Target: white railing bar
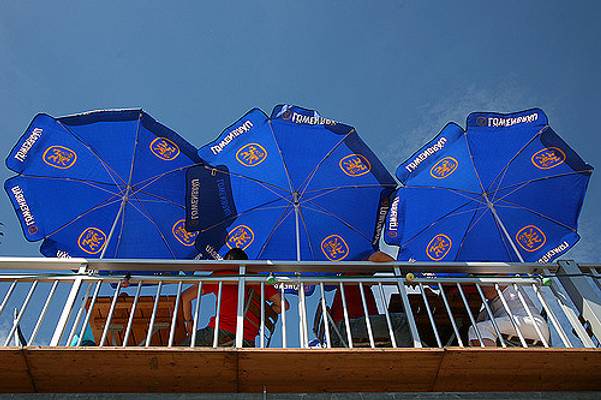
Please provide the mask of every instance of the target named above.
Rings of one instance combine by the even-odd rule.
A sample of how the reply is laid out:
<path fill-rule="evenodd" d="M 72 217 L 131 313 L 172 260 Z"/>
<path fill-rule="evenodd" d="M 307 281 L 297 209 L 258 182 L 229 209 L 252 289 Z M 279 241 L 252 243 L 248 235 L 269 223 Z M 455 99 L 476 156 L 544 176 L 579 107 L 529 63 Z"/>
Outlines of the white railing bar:
<path fill-rule="evenodd" d="M 385 316 L 389 333 L 391 340 L 391 344 L 393 348 L 397 348 L 396 340 L 389 313 L 388 308 L 386 302 L 385 294 L 381 283 L 378 283 L 379 290 L 381 302 L 383 308 L 385 313 Z"/>
<path fill-rule="evenodd" d="M 93 281 L 89 281 L 86 286 L 86 290 L 84 296 L 82 300 L 69 334 L 67 339 L 66 346 L 70 346 L 71 343 L 79 325 L 82 316 L 85 309 L 85 305 L 89 296 Z"/>
<path fill-rule="evenodd" d="M 158 286 L 157 284 L 157 289 L 150 321 L 148 329 L 145 343 L 145 347 L 150 347 L 152 337 L 154 333 L 154 325 L 158 308 L 159 300 L 162 287 L 162 283 L 160 280 Z"/>
<path fill-rule="evenodd" d="M 0 316 L 1 316 L 4 309 L 17 284 L 17 280 L 14 280 L 11 284 L 6 294 L 5 295 L 3 300 L 1 304 L 0 305 Z"/>
<path fill-rule="evenodd" d="M 50 342 L 50 346 L 58 346 L 67 324 L 73 307 L 77 299 L 80 289 L 83 277 L 79 276 L 75 278 L 72 285 L 68 296 L 58 321 L 54 332 Z M 79 270 L 80 274 L 85 272 L 85 267 L 80 266 Z"/>
<path fill-rule="evenodd" d="M 287 272 L 371 272 L 385 272 L 398 267 L 404 272 L 429 272 L 433 271 L 460 272 L 479 274 L 484 273 L 505 273 L 510 270 L 514 273 L 536 273 L 544 268 L 556 271 L 559 266 L 552 264 L 526 263 L 483 262 L 397 262 L 341 261 L 334 263 L 327 261 L 284 261 L 262 260 L 247 260 L 245 265 L 250 272 L 269 270 Z M 27 257 L 0 257 L 0 270 L 60 270 L 65 271 L 78 270 L 83 266 L 90 270 L 117 271 L 141 271 L 164 272 L 167 266 L 174 270 L 189 271 L 210 271 L 229 270 L 240 265 L 238 260 L 193 260 L 151 259 L 95 259 L 73 258 Z"/>
<path fill-rule="evenodd" d="M 486 285 L 500 284 L 505 285 L 514 284 L 529 285 L 533 283 L 540 284 L 541 278 L 511 277 L 445 278 L 439 278 L 416 278 L 411 281 L 411 284 L 416 284 L 435 285 L 439 283 L 451 283 L 474 284 L 478 283 Z M 217 282 L 221 281 L 225 284 L 238 284 L 238 277 L 234 275 L 226 276 L 176 276 L 178 275 L 169 276 L 129 275 L 128 278 L 133 285 L 141 280 L 158 283 L 160 281 L 167 283 L 178 283 L 180 280 L 186 283 L 193 283 L 201 280 L 209 282 Z M 376 284 L 379 282 L 383 283 L 396 284 L 399 278 L 378 276 L 376 277 L 339 277 L 333 276 L 309 277 L 300 277 L 296 279 L 304 284 L 315 285 L 322 281 L 325 284 L 338 284 L 339 282 L 354 283 Z M 44 279 L 36 279 L 32 276 L 23 277 L 16 275 L 10 275 L 7 280 L 16 280 L 24 282 L 37 280 L 41 282 L 52 282 L 57 279 L 63 281 L 71 281 L 77 279 L 84 281 L 96 281 L 100 279 L 104 282 L 117 283 L 125 278 L 127 275 L 108 277 L 93 275 L 75 275 L 53 279 L 48 278 Z M 266 281 L 268 277 L 257 275 L 245 275 L 245 282 L 253 283 Z M 274 276 L 276 283 L 290 284 L 290 280 L 282 276 Z"/>
<path fill-rule="evenodd" d="M 260 348 L 264 348 L 265 346 L 265 283 L 261 281 L 260 288 L 260 333 L 259 331 L 260 337 Z"/>
<path fill-rule="evenodd" d="M 491 322 L 500 342 L 502 347 L 505 348 L 507 347 L 506 343 L 499 328 L 495 318 L 493 314 L 487 299 L 482 290 L 480 284 L 475 285 L 480 296 L 485 310 L 488 316 L 490 322 Z"/>
<path fill-rule="evenodd" d="M 286 304 L 285 295 L 285 285 L 281 283 L 280 287 L 281 305 L 280 303 L 281 309 L 282 331 L 282 348 L 287 348 L 287 332 L 286 315 L 285 302 Z"/>
<path fill-rule="evenodd" d="M 4 297 L 2 302 L 0 305 L 0 316 L 1 316 L 4 309 L 16 286 L 18 282 L 15 278 L 11 284 L 7 292 Z"/>
<path fill-rule="evenodd" d="M 104 328 L 99 346 L 100 347 L 104 346 L 108 333 L 116 305 L 122 284 L 122 281 L 119 281 L 116 286 L 107 317 Z"/>
<path fill-rule="evenodd" d="M 300 346 L 303 348 L 308 348 L 308 341 L 309 343 L 308 334 L 308 328 L 306 308 L 306 303 L 305 288 L 303 283 L 299 281 L 299 299 L 300 325 L 301 335 L 300 337 L 302 341 Z"/>
<path fill-rule="evenodd" d="M 193 324 L 192 328 L 191 337 L 190 347 L 195 347 L 195 343 L 197 334 L 198 325 L 198 321 L 200 317 L 200 313 L 202 296 L 202 289 L 203 281 L 198 281 L 198 287 L 196 299 L 196 305 L 193 318 Z"/>
<path fill-rule="evenodd" d="M 320 285 L 320 293 L 321 297 L 320 299 L 322 311 L 322 319 L 324 324 L 324 328 L 326 343 L 326 348 L 331 348 L 331 338 L 329 326 L 328 311 L 326 306 L 325 295 L 324 284 L 320 282 L 319 287 Z"/>
<path fill-rule="evenodd" d="M 142 281 L 140 281 L 137 286 L 133 302 L 131 307 L 127 325 L 123 341 L 122 347 L 126 347 L 129 339 L 137 305 L 140 296 L 142 285 Z"/>
<path fill-rule="evenodd" d="M 427 297 L 425 290 L 426 290 L 423 284 L 419 283 L 419 286 L 422 298 L 424 302 L 429 320 L 434 333 L 435 339 L 439 348 L 441 348 L 442 344 L 440 338 L 432 312 Z"/>
<path fill-rule="evenodd" d="M 569 348 L 573 348 L 571 341 L 563 329 L 557 318 L 555 314 L 548 304 L 542 293 L 537 285 L 533 284 L 532 283 L 532 287 L 539 301 L 547 314 L 548 318 L 552 320 L 551 321 L 555 329 L 563 343 L 565 347 Z"/>
<path fill-rule="evenodd" d="M 518 285 L 514 285 L 514 290 L 515 290 L 522 305 L 526 311 L 530 320 L 534 326 L 536 332 L 540 340 L 544 347 L 549 348 L 547 341 L 543 336 L 538 324 L 535 319 L 530 308 L 526 302 L 522 292 Z"/>
<path fill-rule="evenodd" d="M 168 342 L 168 347 L 172 347 L 173 345 L 174 338 L 175 334 L 175 330 L 177 322 L 177 318 L 179 307 L 181 297 L 181 293 L 183 282 L 179 280 L 177 290 L 176 299 L 173 312 L 171 324 L 169 337 Z"/>
<path fill-rule="evenodd" d="M 245 294 L 245 278 L 244 276 L 247 269 L 243 266 L 239 266 L 238 291 L 237 308 L 236 331 L 235 348 L 243 348 L 244 321 L 245 301 L 246 303 Z M 253 299 L 249 299 L 250 302 Z"/>
<path fill-rule="evenodd" d="M 214 334 L 213 341 L 213 348 L 217 348 L 218 344 L 219 336 L 219 330 L 220 314 L 222 295 L 223 281 L 219 281 L 218 286 L 218 291 L 216 307 L 215 320 Z"/>
<path fill-rule="evenodd" d="M 32 345 L 35 339 L 44 320 L 50 304 L 55 292 L 58 285 L 59 281 L 55 281 L 52 285 L 48 295 L 46 296 L 46 300 L 43 307 L 39 317 L 34 328 L 27 345 L 30 346 Z"/>
<path fill-rule="evenodd" d="M 501 290 L 500 289 L 499 285 L 495 285 L 495 289 L 510 320 L 520 340 L 520 342 L 524 348 L 529 348 L 522 333 L 519 327 L 516 319 L 511 311 Z"/>
<path fill-rule="evenodd" d="M 367 331 L 371 349 L 372 348 L 375 348 L 375 344 L 371 325 L 369 312 L 367 307 L 363 284 L 359 283 L 360 296 L 361 296 L 362 303 L 362 307 L 364 312 Z"/>
<path fill-rule="evenodd" d="M 11 337 L 16 334 L 20 322 L 25 312 L 33 294 L 39 282 L 34 281 L 30 289 L 27 294 L 25 299 L 16 317 L 13 322 L 12 328 L 8 334 L 4 344 L 4 346 L 8 346 L 11 340 Z"/>
<path fill-rule="evenodd" d="M 94 307 L 100 288 L 103 282 L 99 280 L 96 285 L 91 301 L 82 325 L 80 331 L 76 346 L 79 347 L 81 345 L 86 328 L 92 314 Z"/>
<path fill-rule="evenodd" d="M 401 276 L 401 272 L 399 268 L 395 268 L 394 272 L 396 276 L 396 281 L 403 304 L 405 315 L 407 319 L 415 348 L 421 348 L 422 344 L 412 309 L 409 300 L 407 292 L 405 285 L 405 279 Z"/>
<path fill-rule="evenodd" d="M 453 330 L 458 342 L 459 347 L 464 347 L 464 345 L 459 331 L 451 309 L 449 304 L 442 284 L 439 287 L 441 297 L 451 323 Z"/>
<path fill-rule="evenodd" d="M 351 332 L 350 327 L 350 323 L 347 306 L 345 293 L 343 281 L 339 283 L 340 288 L 340 292 L 342 301 L 343 310 L 343 314 L 345 325 L 345 329 L 349 348 L 353 348 L 353 341 Z"/>
<path fill-rule="evenodd" d="M 471 309 L 461 285 L 458 282 L 456 285 L 463 303 L 466 309 L 468 316 L 476 334 L 481 347 L 485 347 L 485 346 L 482 339 L 481 333 L 474 317 L 471 311 Z"/>

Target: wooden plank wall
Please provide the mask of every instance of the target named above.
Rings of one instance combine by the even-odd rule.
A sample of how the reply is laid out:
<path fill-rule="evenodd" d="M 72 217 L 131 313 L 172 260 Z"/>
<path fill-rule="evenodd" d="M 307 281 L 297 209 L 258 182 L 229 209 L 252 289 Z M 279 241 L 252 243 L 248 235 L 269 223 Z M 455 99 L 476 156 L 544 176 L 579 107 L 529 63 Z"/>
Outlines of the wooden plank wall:
<path fill-rule="evenodd" d="M 260 392 L 264 389 L 268 392 L 345 392 L 490 391 L 601 391 L 601 349 L 464 349 L 456 348 L 434 349 L 331 349 L 301 350 L 287 349 L 235 349 L 143 348 L 79 348 L 47 348 L 0 348 L 0 392 L 143 392 Z"/>

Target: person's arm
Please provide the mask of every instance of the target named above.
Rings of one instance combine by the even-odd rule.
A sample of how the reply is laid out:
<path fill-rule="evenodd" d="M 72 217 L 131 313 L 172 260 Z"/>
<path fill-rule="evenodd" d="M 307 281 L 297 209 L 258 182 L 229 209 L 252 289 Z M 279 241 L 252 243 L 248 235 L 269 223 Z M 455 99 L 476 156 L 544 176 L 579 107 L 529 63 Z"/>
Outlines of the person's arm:
<path fill-rule="evenodd" d="M 280 314 L 282 311 L 281 306 L 282 298 L 280 293 L 276 292 L 268 298 L 268 301 L 272 302 L 271 307 L 276 313 Z M 285 301 L 285 309 L 288 310 L 290 306 L 288 301 L 286 299 Z"/>
<path fill-rule="evenodd" d="M 181 296 L 182 308 L 184 320 L 184 325 L 188 333 L 189 330 L 189 324 L 192 319 L 192 302 L 196 297 L 198 289 L 198 285 L 193 285 L 188 288 L 182 292 Z"/>
<path fill-rule="evenodd" d="M 375 262 L 391 262 L 395 261 L 392 257 L 385 253 L 380 251 L 376 251 L 369 256 L 368 261 Z"/>

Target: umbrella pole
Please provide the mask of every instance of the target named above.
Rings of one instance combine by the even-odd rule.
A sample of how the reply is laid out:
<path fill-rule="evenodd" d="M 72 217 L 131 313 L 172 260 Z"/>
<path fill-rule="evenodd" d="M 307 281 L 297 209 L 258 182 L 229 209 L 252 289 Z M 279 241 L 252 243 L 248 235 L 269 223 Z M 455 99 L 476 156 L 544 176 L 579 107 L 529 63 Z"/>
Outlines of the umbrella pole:
<path fill-rule="evenodd" d="M 505 226 L 498 215 L 494 207 L 493 203 L 490 202 L 486 193 L 484 193 L 484 197 L 491 212 L 501 228 L 501 229 L 512 247 L 520 262 L 524 263 L 525 262 L 523 258 L 512 239 L 507 230 Z"/>
<path fill-rule="evenodd" d="M 299 202 L 298 193 L 294 191 L 293 196 L 294 204 L 295 218 L 296 240 L 296 253 L 297 261 L 301 261 L 300 237 L 299 211 L 300 202 L 299 204 Z"/>
<path fill-rule="evenodd" d="M 128 194 L 127 192 L 123 198 L 123 199 L 117 214 L 110 229 L 109 234 L 106 241 L 100 256 L 99 259 L 104 259 L 104 257 L 106 250 L 107 250 L 119 220 L 123 210 L 128 200 Z"/>

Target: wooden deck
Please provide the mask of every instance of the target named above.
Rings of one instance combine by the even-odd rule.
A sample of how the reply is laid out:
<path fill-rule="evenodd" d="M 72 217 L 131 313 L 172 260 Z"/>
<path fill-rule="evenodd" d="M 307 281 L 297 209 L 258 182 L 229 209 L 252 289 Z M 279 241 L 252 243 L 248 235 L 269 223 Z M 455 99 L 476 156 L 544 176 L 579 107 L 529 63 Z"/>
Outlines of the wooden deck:
<path fill-rule="evenodd" d="M 243 349 L 131 348 L 127 349 L 109 347 L 103 348 L 0 348 L 0 392 L 261 392 L 264 388 L 269 392 L 305 392 L 444 391 L 586 391 L 601 390 L 601 349 L 463 349 L 457 348 L 435 349 L 344 349 L 322 350 Z"/>

